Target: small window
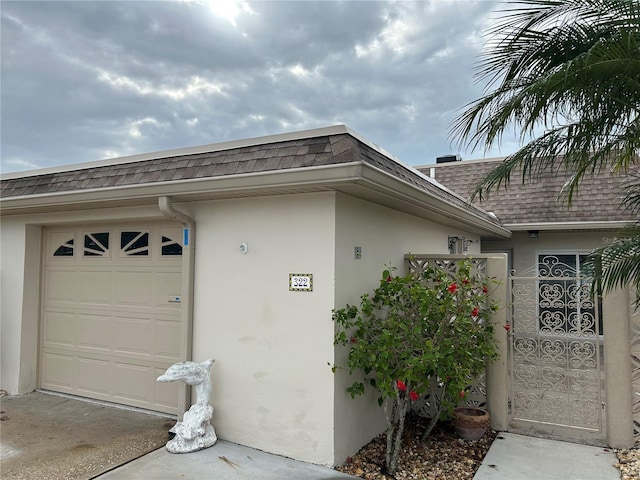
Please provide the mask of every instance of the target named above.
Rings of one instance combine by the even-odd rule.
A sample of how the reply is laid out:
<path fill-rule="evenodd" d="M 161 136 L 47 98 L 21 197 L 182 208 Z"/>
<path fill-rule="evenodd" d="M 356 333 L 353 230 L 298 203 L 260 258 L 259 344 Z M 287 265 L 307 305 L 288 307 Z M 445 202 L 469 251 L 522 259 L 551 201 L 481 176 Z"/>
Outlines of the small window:
<path fill-rule="evenodd" d="M 85 234 L 84 241 L 84 256 L 107 256 L 109 251 L 109 232 L 100 232 L 98 233 L 93 233 Z"/>
<path fill-rule="evenodd" d="M 57 257 L 65 256 L 66 257 L 74 255 L 74 239 L 72 238 L 61 245 L 57 248 L 53 255 Z"/>
<path fill-rule="evenodd" d="M 594 301 L 590 295 L 590 285 L 582 274 L 582 263 L 586 260 L 586 255 L 577 253 L 563 253 L 559 254 L 547 254 L 538 256 L 539 273 L 544 279 L 540 280 L 538 287 L 539 307 L 539 330 L 542 335 L 578 337 L 591 337 L 603 334 L 603 323 L 602 306 L 600 301 Z"/>
<path fill-rule="evenodd" d="M 162 236 L 162 246 L 161 248 L 162 256 L 182 256 L 182 246 L 178 243 L 166 236 Z"/>
<path fill-rule="evenodd" d="M 132 231 L 123 231 L 121 234 L 121 243 L 120 247 L 126 256 L 149 256 L 149 236 L 148 232 Z"/>

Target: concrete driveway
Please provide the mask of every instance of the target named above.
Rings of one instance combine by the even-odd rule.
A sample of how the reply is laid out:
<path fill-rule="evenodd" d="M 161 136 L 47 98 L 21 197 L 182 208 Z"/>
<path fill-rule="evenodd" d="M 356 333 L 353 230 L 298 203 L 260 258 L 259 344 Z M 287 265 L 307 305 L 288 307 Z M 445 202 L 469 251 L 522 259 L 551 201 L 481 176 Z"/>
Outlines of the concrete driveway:
<path fill-rule="evenodd" d="M 1 422 L 0 429 L 0 458 L 2 479 L 87 479 L 162 447 L 168 439 L 168 430 L 176 423 L 174 419 L 142 412 L 123 409 L 63 396 L 34 392 L 26 395 L 0 397 Z"/>

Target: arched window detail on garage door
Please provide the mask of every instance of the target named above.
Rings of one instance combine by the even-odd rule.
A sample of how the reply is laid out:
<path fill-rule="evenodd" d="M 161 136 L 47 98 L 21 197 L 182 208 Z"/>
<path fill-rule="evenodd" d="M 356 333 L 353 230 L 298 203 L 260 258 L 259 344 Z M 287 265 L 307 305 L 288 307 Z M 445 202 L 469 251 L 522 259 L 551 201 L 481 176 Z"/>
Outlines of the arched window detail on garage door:
<path fill-rule="evenodd" d="M 59 257 L 63 256 L 66 257 L 74 255 L 74 239 L 72 238 L 60 245 L 55 251 L 53 255 L 55 257 Z"/>
<path fill-rule="evenodd" d="M 120 244 L 121 251 L 124 256 L 149 256 L 149 233 L 145 231 L 122 231 L 120 237 Z"/>
<path fill-rule="evenodd" d="M 84 237 L 84 248 L 83 252 L 84 256 L 101 256 L 105 257 L 109 255 L 109 239 L 110 235 L 109 232 L 99 232 L 95 233 L 87 233 Z"/>
<path fill-rule="evenodd" d="M 180 243 L 164 235 L 162 236 L 161 251 L 162 256 L 182 256 L 182 247 Z"/>

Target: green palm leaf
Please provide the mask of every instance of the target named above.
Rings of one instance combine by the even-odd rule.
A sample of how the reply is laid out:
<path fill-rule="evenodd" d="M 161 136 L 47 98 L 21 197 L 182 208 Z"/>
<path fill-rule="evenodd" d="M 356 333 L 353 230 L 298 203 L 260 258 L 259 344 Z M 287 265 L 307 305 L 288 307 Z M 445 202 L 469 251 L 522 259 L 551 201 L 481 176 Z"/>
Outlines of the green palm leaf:
<path fill-rule="evenodd" d="M 451 139 L 462 145 L 487 150 L 500 142 L 504 133 L 513 128 L 519 129 L 523 146 L 474 185 L 472 197 L 486 198 L 494 188 L 508 187 L 516 171 L 522 183 L 548 172 L 559 172 L 570 176 L 563 192 L 570 204 L 584 176 L 608 170 L 629 175 L 621 205 L 640 217 L 640 179 L 629 170 L 637 163 L 640 147 L 640 0 L 515 0 L 506 2 L 495 26 L 488 33 L 488 42 L 477 66 L 476 79 L 487 84 L 484 96 L 466 106 L 450 127 Z M 640 223 L 635 223 L 608 245 L 594 251 L 588 261 L 595 288 L 601 291 L 629 285 L 640 286 Z"/>

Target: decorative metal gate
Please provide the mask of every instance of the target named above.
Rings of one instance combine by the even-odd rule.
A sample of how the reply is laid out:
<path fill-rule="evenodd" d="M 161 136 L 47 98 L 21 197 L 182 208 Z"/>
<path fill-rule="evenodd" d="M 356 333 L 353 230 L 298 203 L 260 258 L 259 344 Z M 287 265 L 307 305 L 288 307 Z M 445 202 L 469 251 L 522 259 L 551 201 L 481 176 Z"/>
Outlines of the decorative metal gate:
<path fill-rule="evenodd" d="M 582 256 L 575 254 L 539 255 L 537 265 L 518 275 L 514 273 L 510 276 L 512 296 L 512 324 L 510 337 L 511 397 L 511 416 L 510 429 L 517 431 L 527 430 L 567 438 L 584 440 L 601 437 L 603 430 L 602 399 L 603 386 L 602 382 L 599 316 L 597 305 L 590 298 L 590 287 L 581 276 L 579 266 Z"/>

